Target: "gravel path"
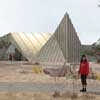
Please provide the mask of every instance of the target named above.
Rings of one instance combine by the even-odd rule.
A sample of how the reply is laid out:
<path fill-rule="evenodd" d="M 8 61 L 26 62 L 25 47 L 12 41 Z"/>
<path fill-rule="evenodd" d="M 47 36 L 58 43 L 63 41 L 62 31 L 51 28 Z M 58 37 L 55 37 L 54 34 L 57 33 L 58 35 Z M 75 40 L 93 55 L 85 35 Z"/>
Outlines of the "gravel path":
<path fill-rule="evenodd" d="M 60 91 L 64 91 L 62 92 L 67 91 L 73 92 L 73 85 L 69 85 L 65 84 L 67 85 L 61 84 L 48 84 L 50 83 L 46 84 L 47 83 L 43 84 L 44 83 L 41 84 L 37 83 L 39 84 L 35 83 L 25 83 L 21 82 L 17 83 L 19 82 L 15 83 L 6 83 L 2 82 L 1 84 L 0 82 L 0 92 L 26 92 L 24 91 L 28 92 L 26 91 L 33 92 L 54 92 L 55 90 Z M 98 85 L 94 86 L 91 88 L 92 87 L 88 86 L 88 91 L 87 92 L 91 93 L 95 93 L 100 95 L 100 85 L 96 86 Z M 81 87 L 82 86 L 77 86 L 77 84 L 75 84 L 74 87 L 74 92 L 79 92 L 79 91 Z"/>

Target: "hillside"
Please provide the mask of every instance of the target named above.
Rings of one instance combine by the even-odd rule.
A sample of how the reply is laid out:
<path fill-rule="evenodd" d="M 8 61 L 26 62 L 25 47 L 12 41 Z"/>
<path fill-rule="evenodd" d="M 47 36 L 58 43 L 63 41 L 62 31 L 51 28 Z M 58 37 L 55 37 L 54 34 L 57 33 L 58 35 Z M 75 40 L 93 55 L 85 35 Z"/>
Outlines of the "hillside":
<path fill-rule="evenodd" d="M 98 45 L 100 45 L 100 39 L 99 39 L 93 44 L 97 46 Z"/>
<path fill-rule="evenodd" d="M 95 61 L 100 62 L 100 40 L 99 38 L 96 42 L 91 45 L 82 45 L 81 51 L 81 55 L 84 54 L 86 54 L 88 57 L 90 62 L 91 61 Z"/>

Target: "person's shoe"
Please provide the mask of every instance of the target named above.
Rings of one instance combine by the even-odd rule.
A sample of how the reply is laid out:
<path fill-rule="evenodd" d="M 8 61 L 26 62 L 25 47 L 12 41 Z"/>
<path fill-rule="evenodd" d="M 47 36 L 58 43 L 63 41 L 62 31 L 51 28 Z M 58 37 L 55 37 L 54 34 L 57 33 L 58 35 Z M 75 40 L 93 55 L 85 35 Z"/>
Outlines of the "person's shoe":
<path fill-rule="evenodd" d="M 84 92 L 86 92 L 87 91 L 85 87 Z"/>
<path fill-rule="evenodd" d="M 80 89 L 80 92 L 84 92 L 84 87 L 81 91 Z"/>

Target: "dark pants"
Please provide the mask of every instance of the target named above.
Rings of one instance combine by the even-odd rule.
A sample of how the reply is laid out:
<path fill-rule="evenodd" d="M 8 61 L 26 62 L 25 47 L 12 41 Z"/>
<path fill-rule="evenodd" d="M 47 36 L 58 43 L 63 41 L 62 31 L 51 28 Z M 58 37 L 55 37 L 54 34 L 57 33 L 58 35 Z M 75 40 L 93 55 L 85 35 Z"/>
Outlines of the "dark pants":
<path fill-rule="evenodd" d="M 86 82 L 87 76 L 88 75 L 81 75 L 81 81 L 82 85 L 87 85 L 87 80 Z"/>

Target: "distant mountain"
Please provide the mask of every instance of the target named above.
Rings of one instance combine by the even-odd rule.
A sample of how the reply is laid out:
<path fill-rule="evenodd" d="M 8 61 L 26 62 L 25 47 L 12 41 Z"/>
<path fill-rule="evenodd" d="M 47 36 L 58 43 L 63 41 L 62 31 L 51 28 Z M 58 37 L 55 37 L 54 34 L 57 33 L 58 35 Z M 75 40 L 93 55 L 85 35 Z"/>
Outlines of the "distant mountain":
<path fill-rule="evenodd" d="M 89 61 L 96 61 L 100 63 L 100 39 L 99 39 L 91 45 L 83 45 L 81 46 L 81 50 L 80 54 L 83 55 L 81 54 L 86 54 L 88 57 Z"/>
<path fill-rule="evenodd" d="M 96 42 L 92 45 L 96 45 L 96 46 L 100 45 L 100 39 L 98 39 L 97 42 Z"/>

